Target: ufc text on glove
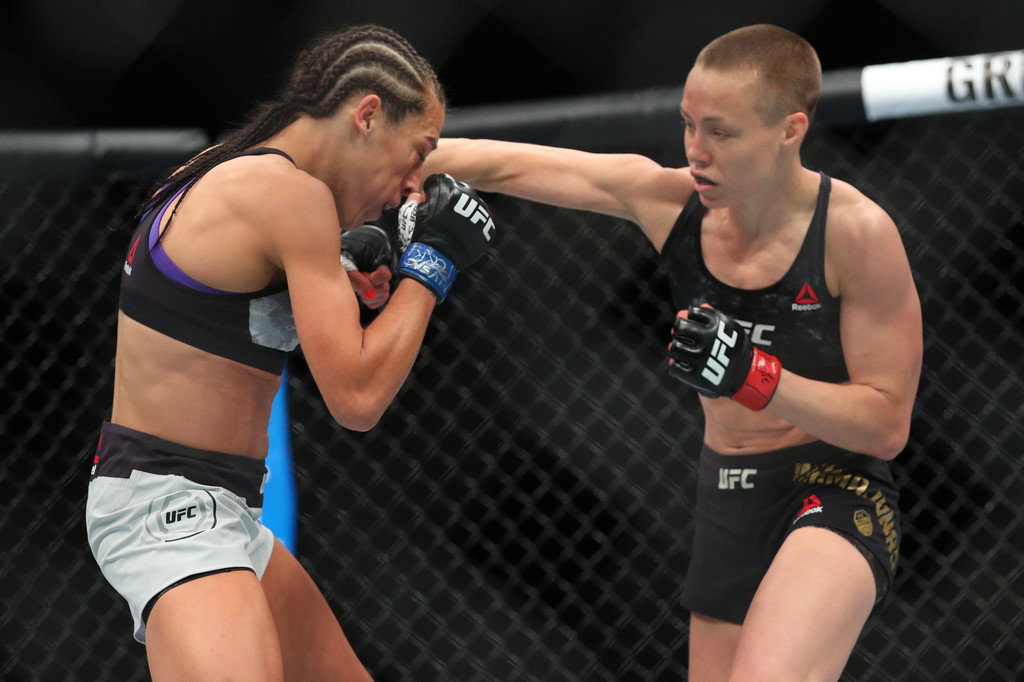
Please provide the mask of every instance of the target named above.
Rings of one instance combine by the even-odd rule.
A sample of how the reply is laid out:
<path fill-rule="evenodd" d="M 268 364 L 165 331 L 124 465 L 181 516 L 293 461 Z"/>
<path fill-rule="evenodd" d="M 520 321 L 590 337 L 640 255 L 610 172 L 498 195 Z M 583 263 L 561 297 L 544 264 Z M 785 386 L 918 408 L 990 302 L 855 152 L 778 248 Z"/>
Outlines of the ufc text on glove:
<path fill-rule="evenodd" d="M 670 363 L 669 374 L 708 397 L 729 397 L 752 410 L 762 410 L 774 395 L 781 373 L 781 364 L 777 358 L 762 351 L 754 346 L 745 330 L 731 317 L 713 308 L 691 306 L 687 312 L 687 317 L 677 316 L 672 331 L 672 341 L 669 348 Z"/>
<path fill-rule="evenodd" d="M 413 278 L 425 285 L 440 302 L 445 299 L 459 271 L 470 265 L 482 256 L 495 231 L 495 225 L 484 202 L 470 186 L 446 174 L 435 174 L 425 180 L 424 189 L 427 199 L 416 207 L 415 225 L 409 245 L 405 248 L 398 266 L 399 275 Z"/>

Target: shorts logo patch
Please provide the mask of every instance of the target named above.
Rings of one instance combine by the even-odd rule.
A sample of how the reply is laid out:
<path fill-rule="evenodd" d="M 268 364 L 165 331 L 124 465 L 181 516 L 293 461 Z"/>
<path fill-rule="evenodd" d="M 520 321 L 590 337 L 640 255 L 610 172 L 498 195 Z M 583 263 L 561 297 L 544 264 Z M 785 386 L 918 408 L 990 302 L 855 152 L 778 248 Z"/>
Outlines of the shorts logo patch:
<path fill-rule="evenodd" d="M 752 479 L 757 473 L 757 469 L 743 468 L 719 468 L 719 474 L 718 489 L 723 490 L 733 490 L 739 487 L 745 489 L 751 489 L 755 487 Z"/>
<path fill-rule="evenodd" d="M 821 513 L 823 510 L 823 506 L 819 498 L 815 495 L 812 495 L 804 499 L 803 506 L 797 515 L 793 522 L 794 524 L 806 515 L 817 513 Z"/>
<path fill-rule="evenodd" d="M 869 512 L 859 508 L 853 515 L 853 520 L 859 532 L 863 535 L 868 537 L 872 535 L 874 528 Z"/>
<path fill-rule="evenodd" d="M 145 525 L 149 535 L 158 542 L 170 542 L 184 539 L 214 528 L 216 524 L 216 502 L 210 493 L 203 491 L 182 491 L 151 501 Z"/>

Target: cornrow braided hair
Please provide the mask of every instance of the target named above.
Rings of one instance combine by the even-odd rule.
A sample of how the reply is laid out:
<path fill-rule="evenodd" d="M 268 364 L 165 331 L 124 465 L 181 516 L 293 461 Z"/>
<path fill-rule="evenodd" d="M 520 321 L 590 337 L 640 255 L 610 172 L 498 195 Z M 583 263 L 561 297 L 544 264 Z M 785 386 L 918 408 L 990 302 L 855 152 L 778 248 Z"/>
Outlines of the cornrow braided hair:
<path fill-rule="evenodd" d="M 432 93 L 446 106 L 444 91 L 432 67 L 404 38 L 389 29 L 374 25 L 362 25 L 322 36 L 299 55 L 284 88 L 277 98 L 256 107 L 243 125 L 227 132 L 216 145 L 200 153 L 160 182 L 157 189 L 139 210 L 139 217 L 164 201 L 220 163 L 271 137 L 304 114 L 316 119 L 328 118 L 352 96 L 363 93 L 376 93 L 382 100 L 381 112 L 390 123 L 402 123 L 408 116 L 425 111 Z"/>

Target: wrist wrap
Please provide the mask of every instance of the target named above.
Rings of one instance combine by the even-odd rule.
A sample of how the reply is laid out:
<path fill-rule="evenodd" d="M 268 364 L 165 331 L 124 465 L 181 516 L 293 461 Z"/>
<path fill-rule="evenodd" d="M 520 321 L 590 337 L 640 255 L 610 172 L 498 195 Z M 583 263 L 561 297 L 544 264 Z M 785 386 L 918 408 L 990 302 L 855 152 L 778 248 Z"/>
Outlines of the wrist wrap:
<path fill-rule="evenodd" d="M 409 245 L 403 253 L 398 266 L 398 274 L 415 279 L 428 287 L 440 303 L 444 301 L 457 275 L 457 270 L 453 262 L 433 247 L 415 241 Z"/>
<path fill-rule="evenodd" d="M 758 411 L 763 409 L 770 402 L 777 388 L 782 368 L 781 364 L 777 358 L 754 347 L 753 352 L 753 357 L 750 368 L 742 386 L 737 390 L 732 399 L 751 410 Z"/>

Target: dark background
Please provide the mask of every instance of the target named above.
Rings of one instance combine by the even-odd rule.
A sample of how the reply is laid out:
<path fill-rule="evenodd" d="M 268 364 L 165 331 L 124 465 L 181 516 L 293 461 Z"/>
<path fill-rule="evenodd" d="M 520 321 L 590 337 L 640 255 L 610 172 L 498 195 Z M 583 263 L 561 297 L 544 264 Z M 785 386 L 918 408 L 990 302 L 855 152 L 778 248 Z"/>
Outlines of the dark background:
<path fill-rule="evenodd" d="M 331 421 L 298 353 L 290 366 L 292 432 L 301 509 L 298 554 L 336 611 L 358 654 L 380 680 L 677 682 L 684 678 L 688 615 L 678 602 L 689 552 L 700 423 L 695 396 L 670 383 L 662 367 L 670 298 L 652 248 L 640 248 L 632 225 L 497 196 L 491 208 L 507 229 L 499 256 L 484 259 L 435 314 L 418 364 L 381 426 L 364 435 L 341 430 Z M 0 130 L 199 126 L 214 136 L 275 90 L 296 51 L 317 32 L 370 20 L 399 29 L 436 65 L 456 107 L 678 85 L 700 45 L 736 26 L 767 20 L 797 30 L 817 45 L 826 71 L 877 63 L 1024 49 L 1023 0 L 922 3 L 918 0 L 728 2 L 443 2 L 395 3 L 249 0 L 0 0 Z M 908 448 L 894 463 L 905 522 L 895 600 L 867 626 L 843 679 L 951 682 L 1024 679 L 1024 291 L 1024 108 L 812 130 L 805 163 L 852 182 L 889 211 L 901 228 L 922 297 L 925 326 L 924 369 Z M 50 180 L 22 177 L 0 182 L 0 398 L 0 677 L 4 680 L 146 680 L 145 650 L 130 639 L 127 609 L 101 576 L 84 542 L 82 506 L 97 426 L 110 407 L 118 264 L 128 244 L 124 227 L 151 179 L 104 174 L 69 180 L 54 166 Z M 620 130 L 599 115 L 574 126 L 624 150 L 678 157 L 675 120 L 649 132 L 625 117 Z"/>
<path fill-rule="evenodd" d="M 445 0 L 396 2 L 391 0 L 5 0 L 0 6 L 0 129 L 46 129 L 132 127 L 199 127 L 214 135 L 242 119 L 251 105 L 274 94 L 295 53 L 314 35 L 352 23 L 375 22 L 394 28 L 408 38 L 437 68 L 454 107 L 678 85 L 700 47 L 718 35 L 738 26 L 761 22 L 776 23 L 801 33 L 817 47 L 825 70 L 889 62 L 1021 49 L 1024 45 L 1024 2 L 1017 0 L 932 1 L 908 0 L 720 0 L 708 3 L 691 0 Z"/>

